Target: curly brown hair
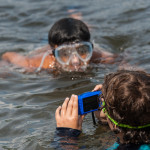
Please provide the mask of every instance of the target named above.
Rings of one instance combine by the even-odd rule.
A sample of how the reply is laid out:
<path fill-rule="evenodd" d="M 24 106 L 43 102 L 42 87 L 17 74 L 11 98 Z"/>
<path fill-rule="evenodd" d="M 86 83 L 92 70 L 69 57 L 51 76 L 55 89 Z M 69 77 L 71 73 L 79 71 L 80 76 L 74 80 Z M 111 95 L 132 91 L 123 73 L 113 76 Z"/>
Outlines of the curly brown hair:
<path fill-rule="evenodd" d="M 112 73 L 106 76 L 104 80 L 102 91 L 104 97 L 105 103 L 105 107 L 108 113 L 113 119 L 119 123 L 126 124 L 132 126 L 141 126 L 145 125 L 150 124 L 150 74 L 147 73 L 143 71 L 135 71 L 121 70 L 114 73 Z M 123 138 L 126 144 L 127 143 L 141 144 L 144 143 L 150 143 L 150 127 L 139 129 L 132 129 L 120 127 L 117 127 L 118 131 L 121 131 L 123 134 Z"/>

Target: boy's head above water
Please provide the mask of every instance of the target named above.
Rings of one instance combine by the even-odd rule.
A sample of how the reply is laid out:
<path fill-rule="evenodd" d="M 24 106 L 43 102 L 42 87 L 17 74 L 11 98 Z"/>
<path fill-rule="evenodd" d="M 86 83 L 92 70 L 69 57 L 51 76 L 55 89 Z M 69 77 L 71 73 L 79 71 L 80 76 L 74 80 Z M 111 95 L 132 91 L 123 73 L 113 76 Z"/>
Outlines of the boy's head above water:
<path fill-rule="evenodd" d="M 57 66 L 59 66 L 65 70 L 70 71 L 77 71 L 84 70 L 87 66 L 92 56 L 93 50 L 93 46 L 91 42 L 90 41 L 90 33 L 88 28 L 86 25 L 86 24 L 79 20 L 71 18 L 65 18 L 56 22 L 52 27 L 49 32 L 48 39 L 50 45 L 53 49 L 53 53 L 55 57 L 57 64 Z"/>
<path fill-rule="evenodd" d="M 38 72 L 42 69 L 47 69 L 67 71 L 71 72 L 72 71 L 76 71 L 80 72 L 85 71 L 89 63 L 104 63 L 111 64 L 115 63 L 115 60 L 118 56 L 103 50 L 99 47 L 95 47 L 95 49 L 93 49 L 93 45 L 90 41 L 90 33 L 88 27 L 81 21 L 76 19 L 70 18 L 65 18 L 56 22 L 52 27 L 49 32 L 48 39 L 49 43 L 50 44 L 45 46 L 26 56 L 15 52 L 7 52 L 2 55 L 3 60 L 18 66 L 23 67 L 32 72 L 36 69 Z"/>

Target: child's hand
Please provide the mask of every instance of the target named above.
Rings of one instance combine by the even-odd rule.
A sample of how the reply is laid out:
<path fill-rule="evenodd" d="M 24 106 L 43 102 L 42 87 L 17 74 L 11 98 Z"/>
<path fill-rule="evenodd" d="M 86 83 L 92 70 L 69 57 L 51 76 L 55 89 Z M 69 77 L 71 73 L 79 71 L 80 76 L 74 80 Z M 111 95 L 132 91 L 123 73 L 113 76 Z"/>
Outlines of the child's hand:
<path fill-rule="evenodd" d="M 81 130 L 82 128 L 82 124 L 84 117 L 84 115 L 80 116 L 78 116 L 78 96 L 76 95 L 72 95 L 69 101 L 69 98 L 66 98 L 62 106 L 59 106 L 56 110 L 55 115 L 57 126 L 58 127 L 64 127 L 76 129 Z"/>
<path fill-rule="evenodd" d="M 107 117 L 106 116 L 102 110 L 101 111 L 99 110 L 97 111 L 94 112 L 94 113 L 96 117 L 100 122 L 104 124 L 109 123 L 107 121 Z"/>
<path fill-rule="evenodd" d="M 15 57 L 13 56 L 17 54 L 14 52 L 7 52 L 3 54 L 2 57 L 3 59 L 9 61 L 13 58 Z"/>
<path fill-rule="evenodd" d="M 103 123 L 107 123 L 107 119 L 106 116 L 102 110 L 101 111 L 99 110 L 97 111 L 94 112 L 94 113 L 97 119 Z M 101 90 L 102 88 L 102 84 L 99 84 L 98 86 L 97 84 L 93 90 L 94 91 Z M 102 100 L 103 102 L 103 99 Z"/>
<path fill-rule="evenodd" d="M 97 91 L 102 89 L 102 84 L 98 84 L 100 85 L 96 85 L 94 89 L 91 91 Z"/>
<path fill-rule="evenodd" d="M 28 59 L 24 56 L 19 54 L 20 53 L 12 52 L 7 52 L 2 55 L 2 59 L 14 64 L 18 66 L 25 67 L 29 67 L 29 63 Z"/>

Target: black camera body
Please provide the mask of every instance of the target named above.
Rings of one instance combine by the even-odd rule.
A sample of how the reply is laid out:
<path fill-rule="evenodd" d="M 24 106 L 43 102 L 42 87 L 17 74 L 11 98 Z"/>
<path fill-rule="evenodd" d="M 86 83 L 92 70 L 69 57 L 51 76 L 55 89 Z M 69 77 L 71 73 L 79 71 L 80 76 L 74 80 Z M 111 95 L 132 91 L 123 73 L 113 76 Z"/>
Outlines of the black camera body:
<path fill-rule="evenodd" d="M 78 95 L 78 114 L 81 115 L 89 113 L 95 111 L 97 111 L 100 106 L 101 108 L 101 106 L 100 102 L 99 97 L 102 93 L 101 91 L 96 91 L 92 92 L 87 92 L 80 95 Z"/>

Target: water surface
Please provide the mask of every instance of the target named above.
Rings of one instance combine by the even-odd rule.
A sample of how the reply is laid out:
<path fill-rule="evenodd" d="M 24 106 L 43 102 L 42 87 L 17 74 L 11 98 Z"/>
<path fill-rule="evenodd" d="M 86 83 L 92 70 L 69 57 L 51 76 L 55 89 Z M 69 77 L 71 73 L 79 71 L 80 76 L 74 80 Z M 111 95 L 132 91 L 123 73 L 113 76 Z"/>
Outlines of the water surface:
<path fill-rule="evenodd" d="M 88 24 L 91 28 L 92 39 L 102 47 L 113 53 L 123 54 L 126 63 L 132 68 L 138 67 L 149 72 L 150 67 L 149 63 L 150 59 L 150 9 L 150 4 L 149 0 L 128 0 L 124 1 L 120 0 L 101 0 L 71 1 L 67 0 L 59 1 L 46 0 L 42 1 L 38 0 L 28 0 L 24 1 L 16 0 L 1 0 L 0 5 L 0 55 L 8 51 L 14 51 L 20 53 L 27 54 L 38 47 L 41 47 L 48 43 L 47 40 L 47 35 L 50 28 L 57 19 L 73 15 L 67 11 L 73 8 L 82 14 L 82 20 Z M 117 70 L 119 66 L 118 64 L 114 65 L 94 64 L 92 70 L 82 73 L 72 74 L 66 73 L 55 76 L 44 71 L 38 74 L 34 73 L 25 73 L 23 69 L 16 68 L 12 65 L 2 65 L 0 71 L 0 149 L 8 150 L 45 150 L 54 149 L 53 139 L 56 126 L 54 117 L 56 108 L 61 105 L 64 99 L 72 94 L 79 94 L 86 91 L 91 91 L 95 85 L 103 82 L 104 75 Z M 79 141 L 79 149 L 100 149 L 102 150 L 110 146 L 115 140 L 114 135 L 110 132 L 108 127 L 98 125 L 97 127 L 92 124 L 91 114 L 87 115 L 83 124 L 83 133 Z"/>

